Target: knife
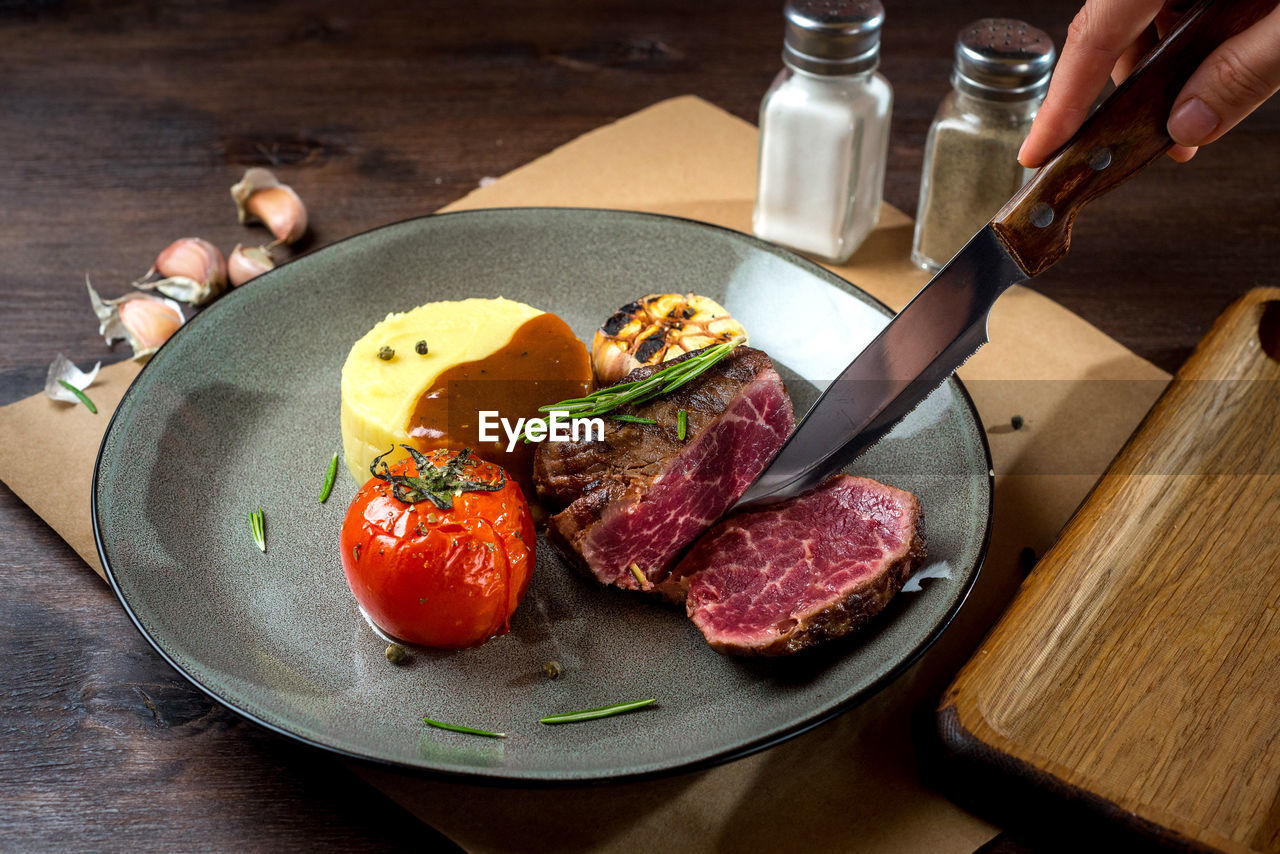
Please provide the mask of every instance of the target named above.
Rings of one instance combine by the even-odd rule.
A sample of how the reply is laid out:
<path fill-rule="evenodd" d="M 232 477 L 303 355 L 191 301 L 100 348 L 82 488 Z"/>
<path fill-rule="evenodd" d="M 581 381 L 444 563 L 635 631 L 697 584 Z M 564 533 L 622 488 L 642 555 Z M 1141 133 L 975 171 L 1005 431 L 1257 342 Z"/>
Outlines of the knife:
<path fill-rule="evenodd" d="M 1165 127 L 1177 95 L 1195 70 L 1219 44 L 1257 22 L 1277 5 L 1275 0 L 1201 0 L 1185 14 L 1172 32 L 1143 57 L 1132 73 L 1086 121 L 1077 132 L 935 276 L 827 388 L 777 454 L 731 509 L 752 509 L 799 494 L 844 467 L 893 428 L 895 424 L 987 342 L 987 316 L 996 299 L 1011 286 L 1037 276 L 1062 258 L 1069 249 L 1072 223 L 1082 206 L 1138 173 L 1173 145 Z"/>

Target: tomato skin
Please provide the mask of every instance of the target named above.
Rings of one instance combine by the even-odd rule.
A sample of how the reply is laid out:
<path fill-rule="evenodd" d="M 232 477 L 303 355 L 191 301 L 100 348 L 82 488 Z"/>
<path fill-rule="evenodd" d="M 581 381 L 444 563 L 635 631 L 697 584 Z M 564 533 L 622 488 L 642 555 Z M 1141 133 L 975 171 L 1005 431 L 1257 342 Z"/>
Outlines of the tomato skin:
<path fill-rule="evenodd" d="M 407 505 L 394 497 L 389 483 L 373 477 L 358 492 L 347 511 L 340 537 L 340 552 L 347 581 L 358 602 L 373 621 L 391 636 L 412 643 L 439 648 L 456 649 L 474 646 L 509 630 L 510 617 L 526 592 L 535 561 L 535 536 L 531 512 L 518 484 L 508 476 L 500 491 L 467 491 L 454 496 L 452 509 L 442 510 L 429 500 Z M 478 459 L 466 472 L 470 479 L 496 481 L 501 468 Z M 392 474 L 414 476 L 418 472 L 412 459 L 405 459 L 391 467 Z M 432 464 L 444 465 L 456 452 L 441 450 L 427 455 Z"/>

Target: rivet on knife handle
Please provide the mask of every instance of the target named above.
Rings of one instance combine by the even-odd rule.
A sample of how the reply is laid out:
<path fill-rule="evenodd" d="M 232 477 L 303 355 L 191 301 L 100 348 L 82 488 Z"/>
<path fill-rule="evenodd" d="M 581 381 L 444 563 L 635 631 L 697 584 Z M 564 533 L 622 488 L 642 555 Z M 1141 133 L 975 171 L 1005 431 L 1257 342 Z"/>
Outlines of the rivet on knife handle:
<path fill-rule="evenodd" d="M 1081 208 L 1091 200 L 1117 187 L 1169 149 L 1173 143 L 1167 132 L 1167 122 L 1177 95 L 1198 66 L 1223 42 L 1254 24 L 1277 6 L 1276 0 L 1201 0 L 1186 13 L 1173 31 L 1144 57 L 1129 76 L 1068 141 L 995 216 L 991 225 L 1002 244 L 1028 276 L 1036 276 L 1057 262 L 1069 249 L 1072 223 Z"/>

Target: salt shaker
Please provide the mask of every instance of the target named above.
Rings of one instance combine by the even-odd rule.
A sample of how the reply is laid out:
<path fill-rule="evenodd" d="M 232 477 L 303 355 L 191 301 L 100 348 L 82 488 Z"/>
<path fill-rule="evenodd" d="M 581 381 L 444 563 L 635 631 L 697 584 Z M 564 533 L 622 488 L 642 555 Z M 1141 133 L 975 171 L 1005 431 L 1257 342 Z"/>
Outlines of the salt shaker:
<path fill-rule="evenodd" d="M 1017 162 L 1017 155 L 1047 90 L 1055 57 L 1054 44 L 1044 32 L 1018 20 L 988 17 L 962 28 L 956 40 L 951 92 L 945 97 L 928 132 L 912 255 L 915 264 L 935 273 L 1018 191 L 1032 173 Z"/>
<path fill-rule="evenodd" d="M 785 8 L 784 67 L 763 98 L 760 111 L 760 148 L 758 186 L 752 231 L 762 238 L 836 263 L 846 261 L 875 226 L 881 205 L 892 99 L 891 85 L 877 71 L 884 10 L 879 0 L 789 0 Z"/>

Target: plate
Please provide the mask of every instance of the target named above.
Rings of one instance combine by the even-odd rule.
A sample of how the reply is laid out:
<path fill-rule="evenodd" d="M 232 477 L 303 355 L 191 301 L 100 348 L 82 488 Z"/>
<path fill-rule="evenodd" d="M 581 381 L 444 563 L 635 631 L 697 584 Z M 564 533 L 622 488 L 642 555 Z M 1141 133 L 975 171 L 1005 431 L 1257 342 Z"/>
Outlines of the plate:
<path fill-rule="evenodd" d="M 95 535 L 103 565 L 126 611 L 153 646 L 190 681 L 226 706 L 273 730 L 339 754 L 471 780 L 523 784 L 632 779 L 727 761 L 795 735 L 853 706 L 886 684 L 937 639 L 972 587 L 986 548 L 992 492 L 988 448 L 973 406 L 958 380 L 947 382 L 850 469 L 916 493 L 922 504 L 930 567 L 943 575 L 899 596 L 869 630 L 789 659 L 741 660 L 715 654 L 680 610 L 632 593 L 602 588 L 570 571 L 542 540 L 533 582 L 508 635 L 459 653 L 415 650 L 408 665 L 391 666 L 347 588 L 337 552 L 338 528 L 357 486 L 343 470 L 327 504 L 316 500 L 329 459 L 340 447 L 340 370 L 350 345 L 387 314 L 434 300 L 501 295 L 556 312 L 585 340 L 614 309 L 646 293 L 695 291 L 723 302 L 780 368 L 800 412 L 887 321 L 887 308 L 811 262 L 746 235 L 691 221 L 638 213 L 580 209 L 496 209 L 430 216 L 379 228 L 294 260 L 224 297 L 180 329 L 140 373 L 113 417 L 99 453 L 92 490 Z M 653 696 L 659 702 L 645 711 L 555 728 L 537 723 L 544 715 Z M 425 727 L 422 716 L 508 733 L 503 741 Z M 268 549 L 260 554 L 250 537 L 249 511 L 265 510 Z M 552 658 L 566 671 L 554 682 L 541 669 Z"/>

